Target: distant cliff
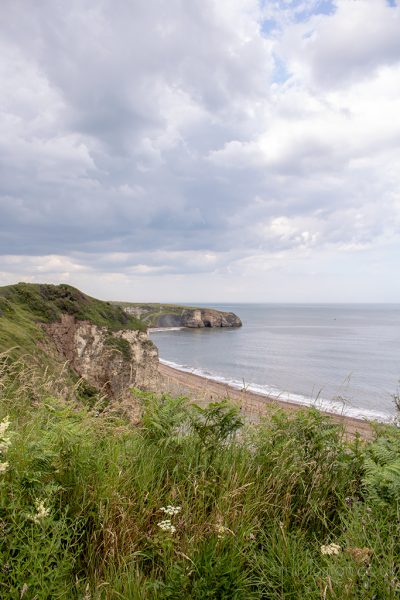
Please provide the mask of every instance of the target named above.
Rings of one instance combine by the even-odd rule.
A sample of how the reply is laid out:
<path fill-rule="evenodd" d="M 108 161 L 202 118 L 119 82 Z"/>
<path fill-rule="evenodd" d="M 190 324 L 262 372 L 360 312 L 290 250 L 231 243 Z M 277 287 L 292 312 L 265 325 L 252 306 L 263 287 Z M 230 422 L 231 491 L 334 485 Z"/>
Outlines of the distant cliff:
<path fill-rule="evenodd" d="M 141 320 L 150 327 L 177 327 L 200 328 L 238 327 L 242 326 L 242 322 L 238 316 L 231 312 L 226 312 L 208 308 L 191 308 L 176 305 L 164 304 L 131 304 L 125 303 L 121 305 L 124 309 L 126 313 Z"/>

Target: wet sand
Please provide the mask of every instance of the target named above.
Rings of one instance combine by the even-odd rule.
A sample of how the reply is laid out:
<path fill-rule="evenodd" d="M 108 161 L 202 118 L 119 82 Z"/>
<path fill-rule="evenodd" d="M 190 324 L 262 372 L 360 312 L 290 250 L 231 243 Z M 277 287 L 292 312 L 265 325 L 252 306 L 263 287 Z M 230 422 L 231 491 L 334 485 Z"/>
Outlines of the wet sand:
<path fill-rule="evenodd" d="M 261 395 L 244 389 L 240 390 L 223 383 L 211 380 L 194 374 L 183 372 L 166 365 L 159 363 L 160 382 L 160 390 L 175 395 L 182 395 L 190 397 L 193 401 L 203 404 L 224 398 L 228 398 L 240 407 L 242 414 L 251 421 L 256 422 L 262 417 L 268 415 L 268 409 L 272 406 L 280 407 L 289 412 L 294 412 L 306 407 L 300 405 L 281 400 L 277 397 Z M 326 413 L 336 422 L 343 425 L 348 436 L 352 439 L 358 432 L 362 438 L 367 440 L 373 438 L 373 430 L 368 421 L 351 417 Z"/>

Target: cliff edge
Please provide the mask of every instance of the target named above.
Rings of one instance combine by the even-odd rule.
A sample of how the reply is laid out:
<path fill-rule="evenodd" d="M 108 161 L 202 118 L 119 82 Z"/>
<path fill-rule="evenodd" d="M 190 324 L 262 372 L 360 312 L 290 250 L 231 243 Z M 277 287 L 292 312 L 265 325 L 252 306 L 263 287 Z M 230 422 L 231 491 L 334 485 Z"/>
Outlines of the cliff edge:
<path fill-rule="evenodd" d="M 146 327 L 142 322 L 119 307 L 93 298 L 68 285 L 57 285 L 21 283 L 0 288 L 0 352 L 6 351 L 14 360 L 23 355 L 35 357 L 37 364 L 43 369 L 67 362 L 70 382 L 82 378 L 86 384 L 86 391 L 99 392 L 111 401 L 134 403 L 130 390 L 132 386 L 147 389 L 154 386 L 158 379 L 158 350 L 148 337 Z"/>

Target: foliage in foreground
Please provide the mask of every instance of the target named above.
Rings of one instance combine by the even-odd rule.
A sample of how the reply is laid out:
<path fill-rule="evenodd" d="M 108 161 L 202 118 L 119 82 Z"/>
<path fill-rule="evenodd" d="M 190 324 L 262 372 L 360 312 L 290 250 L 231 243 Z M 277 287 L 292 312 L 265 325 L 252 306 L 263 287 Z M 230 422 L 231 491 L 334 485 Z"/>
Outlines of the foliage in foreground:
<path fill-rule="evenodd" d="M 339 428 L 315 410 L 304 410 L 291 417 L 277 410 L 259 427 L 242 427 L 240 416 L 226 401 L 204 408 L 189 406 L 185 399 L 140 394 L 144 412 L 142 428 L 134 428 L 116 415 L 88 411 L 49 395 L 49 385 L 33 378 L 33 373 L 2 361 L 0 383 L 0 597 L 15 599 L 182 599 L 375 599 L 399 597 L 399 481 L 400 433 L 396 428 L 378 430 L 374 443 L 347 442 Z"/>

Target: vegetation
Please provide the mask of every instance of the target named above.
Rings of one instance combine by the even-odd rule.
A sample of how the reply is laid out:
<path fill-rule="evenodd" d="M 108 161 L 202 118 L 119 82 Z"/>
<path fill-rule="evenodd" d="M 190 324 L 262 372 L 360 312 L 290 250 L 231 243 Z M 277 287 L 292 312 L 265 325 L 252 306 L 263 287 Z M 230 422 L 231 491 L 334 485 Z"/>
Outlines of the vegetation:
<path fill-rule="evenodd" d="M 171 304 L 149 303 L 112 302 L 114 305 L 123 308 L 129 308 L 132 314 L 134 314 L 149 327 L 156 327 L 158 323 L 158 319 L 162 316 L 167 315 L 181 317 L 183 310 L 194 309 L 195 307 Z"/>
<path fill-rule="evenodd" d="M 40 325 L 53 322 L 59 320 L 63 314 L 73 315 L 77 320 L 87 320 L 98 326 L 106 327 L 108 331 L 108 344 L 120 352 L 126 361 L 130 359 L 130 350 L 128 341 L 113 336 L 114 331 L 123 329 L 146 330 L 146 324 L 131 315 L 127 315 L 121 307 L 102 301 L 87 296 L 77 289 L 65 284 L 59 285 L 19 283 L 11 286 L 0 287 L 0 352 L 11 350 L 11 354 L 16 360 L 23 355 L 28 355 L 31 361 L 36 363 L 39 368 L 55 370 L 60 359 L 49 352 L 48 339 L 44 330 Z M 87 395 L 88 391 L 81 383 L 83 396 Z M 75 378 L 72 372 L 65 372 L 69 378 Z"/>
<path fill-rule="evenodd" d="M 134 427 L 108 408 L 105 412 L 96 403 L 91 410 L 80 407 L 72 400 L 61 400 L 56 381 L 4 355 L 0 359 L 0 597 L 15 599 L 198 599 L 395 599 L 400 593 L 399 469 L 400 431 L 393 427 L 377 429 L 374 442 L 346 441 L 342 429 L 314 410 L 301 411 L 289 416 L 277 409 L 260 426 L 244 426 L 236 409 L 225 401 L 202 408 L 190 405 L 185 399 L 135 392 L 143 407 L 142 427 Z"/>
<path fill-rule="evenodd" d="M 124 360 L 128 362 L 132 359 L 132 355 L 130 343 L 126 339 L 118 337 L 113 336 L 109 336 L 106 341 L 106 344 L 111 348 L 119 352 L 123 356 Z"/>
<path fill-rule="evenodd" d="M 47 323 L 59 320 L 62 314 L 71 314 L 79 320 L 87 320 L 97 325 L 106 327 L 111 330 L 132 329 L 144 330 L 146 328 L 141 321 L 127 314 L 120 306 L 90 297 L 73 287 L 66 284 L 59 285 L 19 283 L 15 285 L 0 287 L 0 306 L 1 316 L 11 318 L 15 313 L 16 307 L 27 313 L 35 321 Z"/>

